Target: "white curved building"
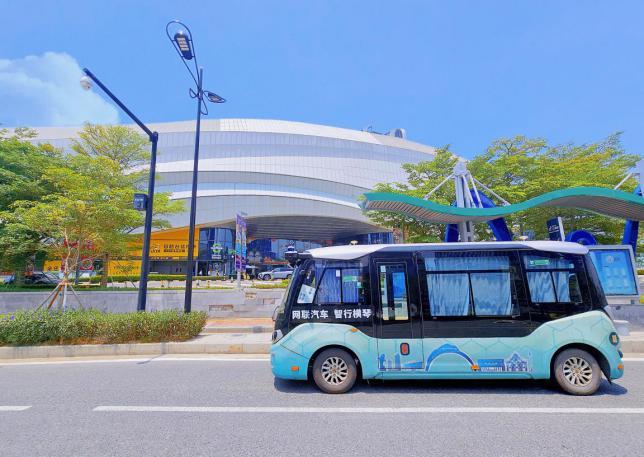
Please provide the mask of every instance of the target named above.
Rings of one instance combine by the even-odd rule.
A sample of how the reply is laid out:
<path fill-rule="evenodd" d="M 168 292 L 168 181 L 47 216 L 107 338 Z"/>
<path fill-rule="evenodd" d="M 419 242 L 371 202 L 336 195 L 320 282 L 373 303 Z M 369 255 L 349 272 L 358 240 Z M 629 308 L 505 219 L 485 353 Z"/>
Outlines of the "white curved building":
<path fill-rule="evenodd" d="M 359 196 L 379 182 L 405 181 L 406 177 L 400 166 L 404 163 L 432 160 L 435 149 L 395 136 L 298 122 L 250 119 L 202 120 L 201 130 L 197 214 L 197 224 L 200 228 L 200 257 L 206 256 L 210 248 L 204 238 L 209 238 L 210 243 L 227 243 L 220 234 L 209 234 L 206 228 L 234 228 L 235 214 L 243 214 L 248 224 L 249 253 L 253 256 L 253 245 L 259 253 L 260 263 L 269 258 L 279 260 L 286 245 L 298 241 L 313 242 L 306 245 L 324 245 L 356 238 L 362 243 L 377 240 L 390 241 L 391 235 L 363 236 L 388 231 L 375 225 L 363 215 L 358 203 Z M 159 132 L 157 192 L 172 192 L 172 198 L 190 200 L 194 147 L 194 121 L 150 124 L 151 129 Z M 38 128 L 37 141 L 46 141 L 60 147 L 68 147 L 71 138 L 76 137 L 78 128 L 52 128 Z M 173 227 L 188 226 L 188 212 L 170 218 Z M 157 265 L 152 267 L 153 271 L 164 270 Z"/>

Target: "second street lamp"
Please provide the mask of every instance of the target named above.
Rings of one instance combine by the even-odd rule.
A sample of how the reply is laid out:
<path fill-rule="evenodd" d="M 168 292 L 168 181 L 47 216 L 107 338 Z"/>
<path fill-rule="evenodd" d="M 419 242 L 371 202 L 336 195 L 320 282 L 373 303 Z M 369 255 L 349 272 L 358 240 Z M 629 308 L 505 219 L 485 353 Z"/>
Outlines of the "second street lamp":
<path fill-rule="evenodd" d="M 192 185 L 189 224 L 189 234 L 186 271 L 186 283 L 184 305 L 184 310 L 187 314 L 191 311 L 192 289 L 192 282 L 195 265 L 194 255 L 196 215 L 198 180 L 199 154 L 200 130 L 201 116 L 209 114 L 204 98 L 213 103 L 224 103 L 225 99 L 212 92 L 203 90 L 203 68 L 198 66 L 197 57 L 190 29 L 184 24 L 177 20 L 169 22 L 166 26 L 166 33 L 168 37 L 191 76 L 196 86 L 196 92 L 192 87 L 189 92 L 191 98 L 197 99 L 197 111 L 195 145 L 193 163 Z M 172 36 L 170 29 L 180 27 Z"/>

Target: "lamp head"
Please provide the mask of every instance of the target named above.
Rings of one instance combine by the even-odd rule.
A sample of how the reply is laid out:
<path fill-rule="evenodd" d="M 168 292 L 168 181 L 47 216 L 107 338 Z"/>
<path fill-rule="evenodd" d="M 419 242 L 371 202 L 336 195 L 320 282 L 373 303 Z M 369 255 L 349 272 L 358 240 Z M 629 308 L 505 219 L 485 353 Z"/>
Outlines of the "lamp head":
<path fill-rule="evenodd" d="M 192 45 L 190 37 L 186 35 L 184 31 L 180 30 L 175 34 L 173 39 L 177 46 L 182 56 L 186 60 L 192 60 L 194 56 Z"/>
<path fill-rule="evenodd" d="M 205 91 L 205 94 L 209 101 L 213 103 L 225 103 L 226 101 L 224 98 L 214 93 L 209 91 Z"/>

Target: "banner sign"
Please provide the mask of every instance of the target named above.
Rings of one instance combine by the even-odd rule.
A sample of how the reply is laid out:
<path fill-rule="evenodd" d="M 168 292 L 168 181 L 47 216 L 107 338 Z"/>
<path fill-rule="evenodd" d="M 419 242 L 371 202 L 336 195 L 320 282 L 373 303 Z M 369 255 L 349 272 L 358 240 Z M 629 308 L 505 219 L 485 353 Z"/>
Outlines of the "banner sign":
<path fill-rule="evenodd" d="M 563 241 L 565 238 L 563 223 L 561 217 L 558 217 L 547 220 L 547 227 L 548 231 L 549 239 L 553 241 Z"/>
<path fill-rule="evenodd" d="M 235 266 L 236 270 L 241 272 L 245 271 L 247 252 L 246 237 L 247 226 L 246 222 L 241 215 L 238 214 L 236 217 L 236 226 L 235 249 Z"/>
<path fill-rule="evenodd" d="M 294 323 L 317 322 L 371 322 L 373 314 L 370 307 L 363 307 L 357 304 L 353 306 L 347 305 L 334 305 L 316 306 L 294 307 L 291 311 L 291 319 Z"/>

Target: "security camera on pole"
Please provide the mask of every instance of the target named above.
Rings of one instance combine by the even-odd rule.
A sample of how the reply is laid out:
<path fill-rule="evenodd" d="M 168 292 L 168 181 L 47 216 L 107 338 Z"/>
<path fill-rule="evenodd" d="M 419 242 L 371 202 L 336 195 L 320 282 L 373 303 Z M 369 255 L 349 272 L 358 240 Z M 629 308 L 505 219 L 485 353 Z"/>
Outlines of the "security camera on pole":
<path fill-rule="evenodd" d="M 145 211 L 145 216 L 140 277 L 138 293 L 137 308 L 138 311 L 145 311 L 146 307 L 148 274 L 149 270 L 149 252 L 152 226 L 153 210 L 153 205 L 155 182 L 158 133 L 151 130 L 120 101 L 92 72 L 86 68 L 82 70 L 86 76 L 81 77 L 80 82 L 83 89 L 88 90 L 92 89 L 92 82 L 94 82 L 145 132 L 151 143 L 151 152 L 147 194 L 136 194 L 133 204 L 136 210 Z"/>

